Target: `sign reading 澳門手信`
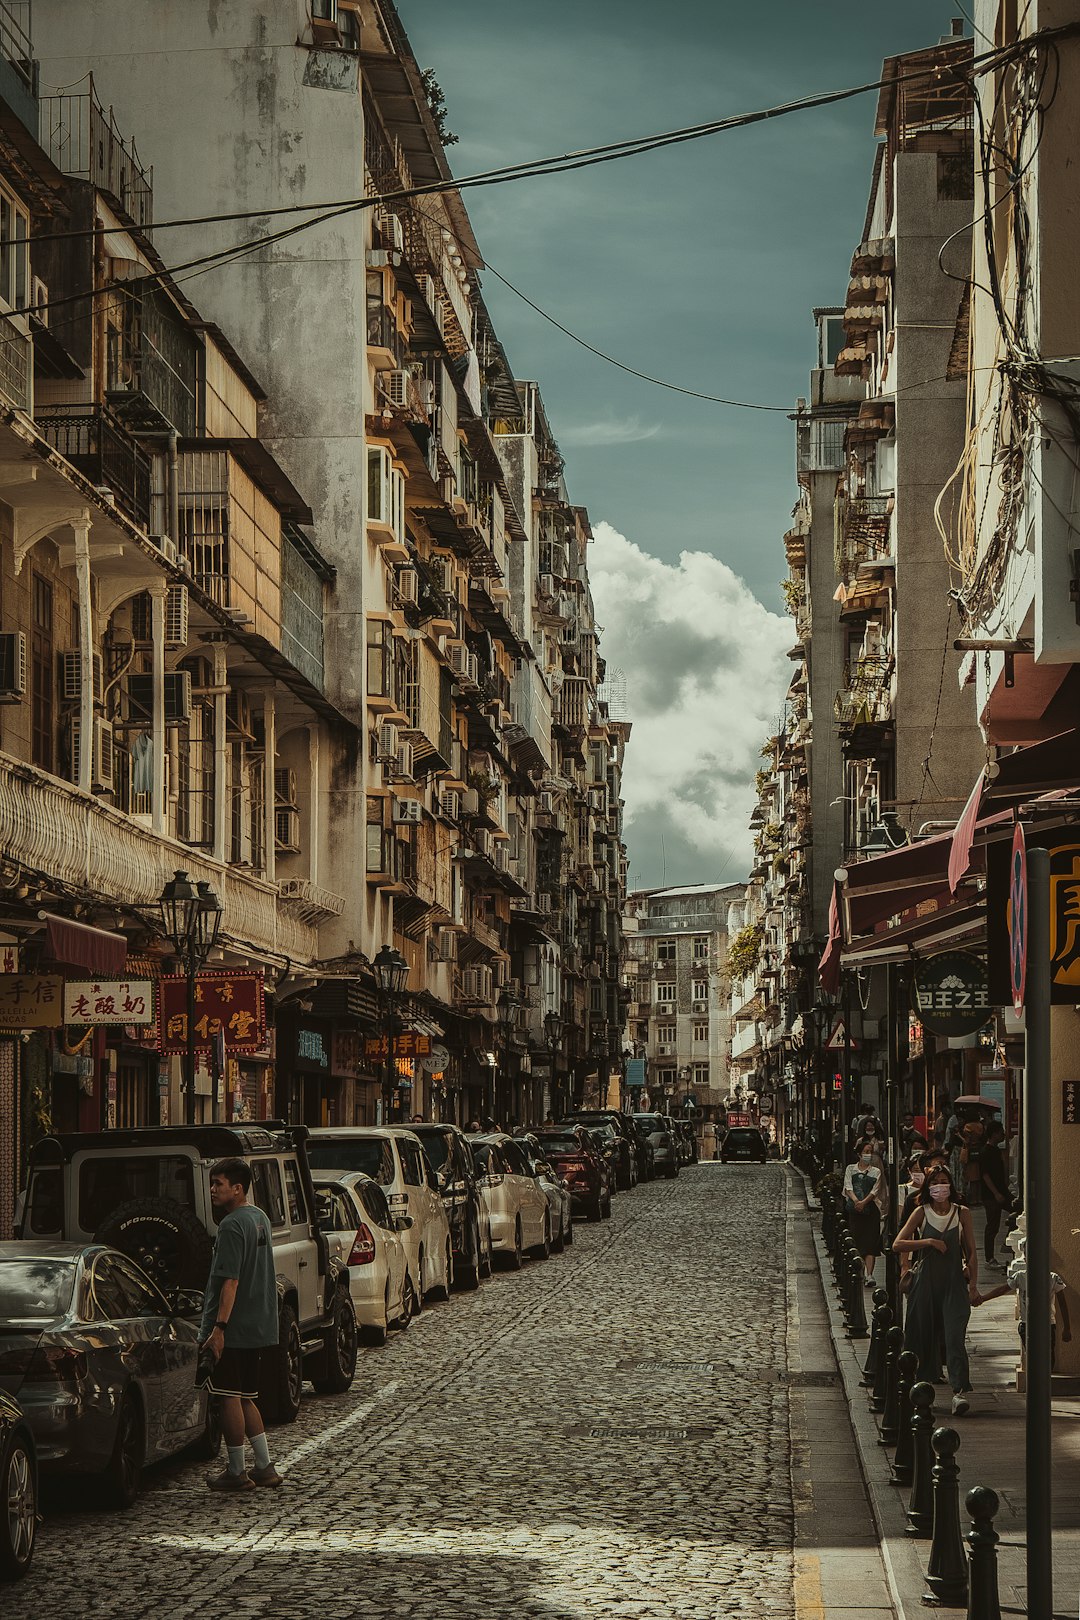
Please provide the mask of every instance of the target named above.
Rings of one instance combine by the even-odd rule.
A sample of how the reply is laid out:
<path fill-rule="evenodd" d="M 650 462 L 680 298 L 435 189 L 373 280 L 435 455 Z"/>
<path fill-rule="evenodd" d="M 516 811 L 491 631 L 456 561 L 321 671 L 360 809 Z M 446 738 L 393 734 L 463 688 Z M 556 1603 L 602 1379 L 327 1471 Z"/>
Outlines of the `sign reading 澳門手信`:
<path fill-rule="evenodd" d="M 132 979 L 120 981 L 90 980 L 69 980 L 64 983 L 63 1018 L 66 1024 L 97 1025 L 151 1025 L 155 1019 L 153 981 Z"/>
<path fill-rule="evenodd" d="M 982 959 L 971 953 L 957 950 L 941 952 L 917 963 L 912 990 L 915 1011 L 924 1026 L 937 1034 L 949 1037 L 958 1037 L 973 1033 L 987 1022 L 990 1011 L 986 967 Z"/>
<path fill-rule="evenodd" d="M 58 1028 L 63 1020 L 63 978 L 57 975 L 4 975 L 0 979 L 0 1029 Z"/>

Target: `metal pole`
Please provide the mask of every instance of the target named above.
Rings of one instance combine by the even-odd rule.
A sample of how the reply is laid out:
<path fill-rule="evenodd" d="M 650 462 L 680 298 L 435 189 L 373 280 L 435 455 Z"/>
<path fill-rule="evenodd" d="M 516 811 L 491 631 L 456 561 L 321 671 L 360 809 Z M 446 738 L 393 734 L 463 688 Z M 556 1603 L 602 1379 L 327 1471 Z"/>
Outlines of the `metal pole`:
<path fill-rule="evenodd" d="M 1027 1285 L 1026 1342 L 1026 1473 L 1027 1613 L 1031 1620 L 1053 1620 L 1053 1589 L 1051 1520 L 1052 1492 L 1050 1273 L 1051 1152 L 1050 1075 L 1050 858 L 1047 850 L 1029 847 L 1027 853 L 1028 905 L 1028 944 L 1026 990 L 1026 1064 L 1024 1080 L 1024 1204 L 1027 1226 L 1026 1259 Z"/>
<path fill-rule="evenodd" d="M 894 1317 L 900 1317 L 900 1299 L 898 1287 L 899 1260 L 892 1247 L 896 1226 L 899 1183 L 898 1096 L 900 1057 L 899 1018 L 899 967 L 891 962 L 886 965 L 887 983 L 888 1062 L 886 1084 L 888 1161 L 887 1169 L 889 1204 L 884 1233 L 885 1257 L 885 1285 Z"/>
<path fill-rule="evenodd" d="M 843 1063 L 840 1120 L 840 1134 L 843 1151 L 839 1169 L 843 1170 L 854 1117 L 854 1100 L 852 1094 L 851 1053 L 851 990 L 850 973 L 845 972 L 842 977 L 842 1012 L 844 1032 Z"/>
<path fill-rule="evenodd" d="M 195 1082 L 196 1055 L 195 1050 L 196 982 L 196 965 L 193 957 L 189 956 L 186 962 L 186 975 L 187 1007 L 186 1028 L 187 1040 L 184 1060 L 186 1099 L 185 1112 L 186 1123 L 194 1124 L 196 1119 Z"/>

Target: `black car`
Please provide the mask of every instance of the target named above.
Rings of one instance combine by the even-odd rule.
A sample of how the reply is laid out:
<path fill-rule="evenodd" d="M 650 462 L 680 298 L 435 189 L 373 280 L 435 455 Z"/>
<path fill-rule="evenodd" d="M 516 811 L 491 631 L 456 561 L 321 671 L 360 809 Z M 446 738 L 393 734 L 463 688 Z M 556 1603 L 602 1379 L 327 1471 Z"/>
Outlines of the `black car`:
<path fill-rule="evenodd" d="M 569 1116 L 568 1122 L 584 1124 L 589 1127 L 610 1126 L 618 1140 L 617 1170 L 616 1188 L 620 1191 L 634 1187 L 639 1179 L 639 1150 L 641 1137 L 631 1117 L 616 1110 L 579 1110 Z"/>
<path fill-rule="evenodd" d="M 760 1131 L 754 1127 L 731 1127 L 726 1133 L 721 1143 L 720 1158 L 722 1163 L 738 1160 L 766 1163 L 767 1159 L 766 1145 Z"/>
<path fill-rule="evenodd" d="M 217 1415 L 205 1389 L 195 1387 L 199 1327 L 179 1298 L 175 1309 L 138 1265 L 121 1252 L 101 1245 L 32 1240 L 0 1244 L 0 1389 L 18 1400 L 33 1436 L 42 1474 L 78 1475 L 93 1481 L 94 1497 L 120 1509 L 130 1507 L 140 1491 L 143 1467 L 196 1444 L 211 1457 L 221 1446 Z"/>
<path fill-rule="evenodd" d="M 419 1138 L 438 1181 L 438 1187 L 448 1219 L 453 1249 L 455 1286 L 465 1289 L 477 1289 L 482 1276 L 490 1276 L 492 1268 L 492 1250 L 473 1156 L 468 1139 L 456 1125 L 414 1122 L 409 1127 Z"/>
<path fill-rule="evenodd" d="M 4 1391 L 0 1390 L 0 1579 L 16 1580 L 28 1573 L 33 1556 L 37 1526 L 38 1485 L 36 1447 L 31 1428 L 18 1403 Z"/>
<path fill-rule="evenodd" d="M 564 1179 L 570 1192 L 572 1213 L 585 1215 L 588 1220 L 597 1221 L 611 1217 L 611 1185 L 608 1164 L 593 1134 L 586 1126 L 568 1123 L 561 1125 L 538 1127 L 536 1138 L 548 1160 Z"/>

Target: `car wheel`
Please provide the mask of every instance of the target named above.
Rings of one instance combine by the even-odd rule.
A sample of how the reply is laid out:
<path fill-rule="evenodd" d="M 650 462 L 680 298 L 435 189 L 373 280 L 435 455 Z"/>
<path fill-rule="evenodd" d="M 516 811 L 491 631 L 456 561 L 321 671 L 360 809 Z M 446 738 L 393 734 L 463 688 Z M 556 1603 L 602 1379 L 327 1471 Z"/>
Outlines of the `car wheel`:
<path fill-rule="evenodd" d="M 603 1213 L 603 1201 L 599 1193 L 596 1198 L 588 1205 L 586 1212 L 586 1217 L 589 1222 L 593 1223 L 598 1222 L 602 1219 Z"/>
<path fill-rule="evenodd" d="M 474 1224 L 470 1230 L 470 1241 L 468 1247 L 468 1258 L 463 1258 L 463 1263 L 454 1269 L 454 1286 L 464 1291 L 473 1291 L 479 1287 L 482 1271 L 482 1259 L 479 1227 Z"/>
<path fill-rule="evenodd" d="M 564 1237 L 564 1247 L 570 1246 L 574 1240 L 574 1233 L 572 1213 L 568 1214 L 566 1230 Z"/>
<path fill-rule="evenodd" d="M 612 1212 L 612 1201 L 610 1191 L 606 1196 L 601 1208 L 601 1217 L 606 1220 L 611 1218 Z"/>
<path fill-rule="evenodd" d="M 482 1274 L 485 1278 L 489 1278 L 493 1275 L 494 1265 L 494 1250 L 490 1224 L 487 1228 L 486 1243 L 481 1251 L 481 1264 Z"/>
<path fill-rule="evenodd" d="M 144 1453 L 143 1426 L 142 1414 L 137 1397 L 129 1390 L 121 1400 L 113 1453 L 103 1477 L 104 1496 L 108 1506 L 121 1510 L 130 1509 L 140 1493 Z"/>
<path fill-rule="evenodd" d="M 557 1231 L 552 1240 L 551 1247 L 553 1253 L 562 1253 L 565 1247 L 566 1240 L 562 1216 L 561 1207 Z"/>
<path fill-rule="evenodd" d="M 202 1434 L 195 1444 L 195 1455 L 201 1460 L 214 1462 L 220 1452 L 223 1436 L 219 1398 L 211 1394 L 208 1398 L 206 1417 Z"/>
<path fill-rule="evenodd" d="M 402 1314 L 397 1320 L 397 1327 L 406 1328 L 414 1317 L 419 1314 L 417 1304 L 415 1286 L 413 1282 L 411 1272 L 407 1271 L 404 1279 L 402 1298 L 403 1309 Z"/>
<path fill-rule="evenodd" d="M 381 1324 L 367 1324 L 359 1325 L 358 1334 L 360 1342 L 366 1346 L 379 1347 L 385 1345 L 389 1328 L 391 1324 L 390 1311 L 390 1288 L 388 1279 L 384 1292 L 384 1309 L 383 1320 Z"/>
<path fill-rule="evenodd" d="M 302 1349 L 296 1315 L 289 1304 L 283 1304 L 279 1312 L 279 1343 L 264 1353 L 263 1384 L 260 1390 L 259 1408 L 265 1422 L 276 1424 L 290 1423 L 296 1420 L 300 1410 L 303 1376 Z"/>
<path fill-rule="evenodd" d="M 0 1575 L 12 1580 L 21 1578 L 29 1570 L 33 1556 L 37 1527 L 37 1485 L 35 1465 L 29 1441 L 21 1431 L 15 1430 L 0 1461 Z"/>
<path fill-rule="evenodd" d="M 429 1297 L 442 1301 L 446 1301 L 450 1299 L 453 1280 L 453 1268 L 452 1247 L 448 1240 L 445 1251 L 443 1281 L 429 1289 Z"/>
<path fill-rule="evenodd" d="M 324 1334 L 323 1374 L 312 1381 L 316 1392 L 332 1394 L 343 1393 L 351 1387 L 355 1374 L 358 1344 L 358 1330 L 355 1312 L 350 1292 L 338 1287 L 335 1291 L 335 1299 L 331 1324 Z"/>
<path fill-rule="evenodd" d="M 508 1254 L 504 1256 L 505 1269 L 517 1271 L 521 1269 L 523 1264 L 523 1252 L 520 1218 L 515 1223 L 515 1236 L 514 1249 Z"/>
<path fill-rule="evenodd" d="M 545 1260 L 549 1259 L 552 1251 L 552 1245 L 550 1231 L 550 1216 L 545 1214 L 542 1241 L 531 1251 L 536 1258 Z"/>
<path fill-rule="evenodd" d="M 427 1299 L 426 1264 L 426 1257 L 422 1248 L 417 1255 L 417 1277 L 414 1284 L 415 1303 L 413 1315 L 418 1316 L 422 1313 Z"/>

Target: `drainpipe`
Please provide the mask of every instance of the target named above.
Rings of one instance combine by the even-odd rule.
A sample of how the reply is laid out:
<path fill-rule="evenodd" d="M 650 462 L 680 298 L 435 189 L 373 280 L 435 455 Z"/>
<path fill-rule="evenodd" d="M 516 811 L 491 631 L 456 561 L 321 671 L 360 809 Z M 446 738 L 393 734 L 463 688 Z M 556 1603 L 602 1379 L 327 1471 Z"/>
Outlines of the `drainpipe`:
<path fill-rule="evenodd" d="M 275 815 L 275 802 L 274 777 L 277 750 L 276 727 L 276 703 L 274 691 L 264 693 L 263 708 L 264 740 L 265 745 L 264 758 L 264 872 L 267 881 L 272 884 L 276 882 Z"/>
<path fill-rule="evenodd" d="M 165 769 L 166 733 L 164 688 L 165 666 L 165 615 L 167 582 L 163 577 L 150 586 L 152 622 L 152 705 L 151 814 L 153 832 L 160 836 L 164 836 L 166 825 L 165 784 Z"/>
<path fill-rule="evenodd" d="M 213 642 L 214 727 L 215 739 L 214 781 L 214 859 L 225 865 L 229 843 L 229 828 L 227 824 L 227 795 L 229 775 L 229 747 L 226 734 L 227 674 L 227 650 L 224 640 Z"/>
<path fill-rule="evenodd" d="M 179 556 L 180 535 L 179 508 L 178 441 L 178 432 L 172 428 L 168 435 L 167 458 L 167 488 L 168 518 L 170 535 Z"/>
<path fill-rule="evenodd" d="M 308 776 L 308 821 L 306 842 L 308 854 L 308 880 L 314 885 L 318 884 L 320 871 L 321 810 L 320 755 L 320 728 L 318 722 L 308 726 L 309 771 Z"/>
<path fill-rule="evenodd" d="M 94 747 L 94 719 L 93 662 L 94 640 L 89 541 L 91 522 L 89 510 L 85 509 L 73 523 L 80 638 L 80 738 L 78 787 L 87 794 L 92 790 Z"/>

